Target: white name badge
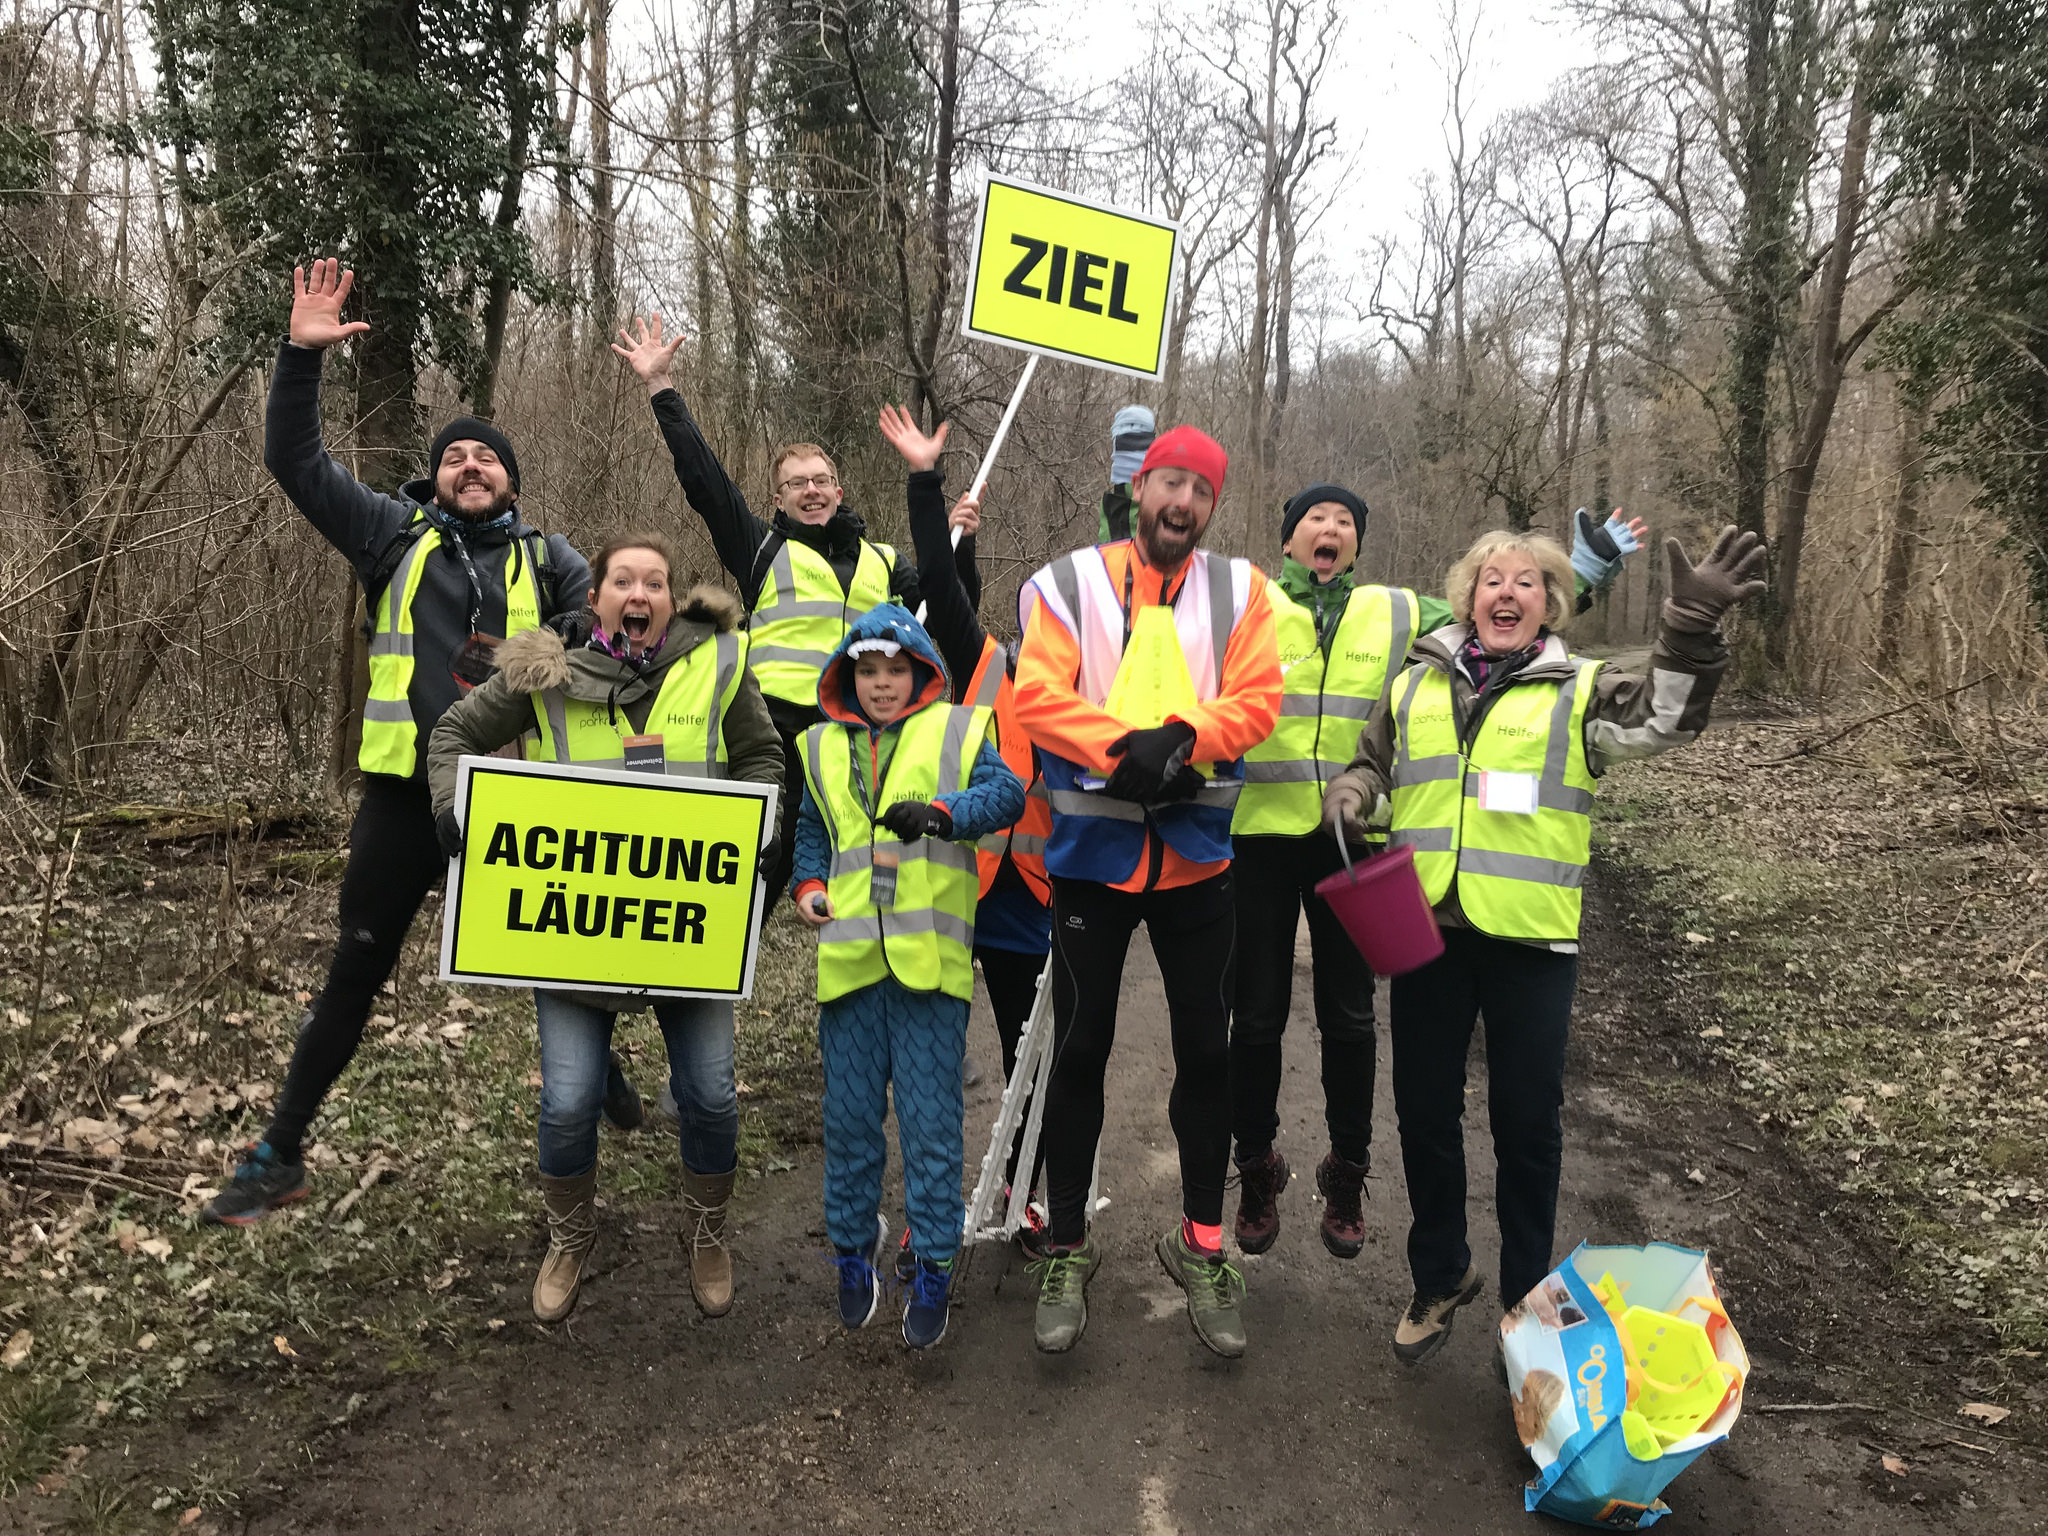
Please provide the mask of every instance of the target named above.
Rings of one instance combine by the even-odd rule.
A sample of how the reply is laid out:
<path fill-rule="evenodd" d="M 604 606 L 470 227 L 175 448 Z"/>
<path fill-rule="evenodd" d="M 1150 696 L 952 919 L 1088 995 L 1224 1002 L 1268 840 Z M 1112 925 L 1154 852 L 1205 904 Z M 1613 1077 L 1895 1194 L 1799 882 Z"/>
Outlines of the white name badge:
<path fill-rule="evenodd" d="M 1482 771 L 1479 776 L 1478 799 L 1481 810 L 1518 815 L 1535 815 L 1538 811 L 1538 776 L 1524 773 Z"/>

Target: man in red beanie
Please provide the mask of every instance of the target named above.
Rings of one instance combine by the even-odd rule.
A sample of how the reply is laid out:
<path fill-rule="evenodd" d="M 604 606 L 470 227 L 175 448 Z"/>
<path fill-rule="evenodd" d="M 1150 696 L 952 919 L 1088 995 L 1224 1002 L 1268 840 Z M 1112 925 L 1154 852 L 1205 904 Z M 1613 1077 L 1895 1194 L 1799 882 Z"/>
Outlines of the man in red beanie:
<path fill-rule="evenodd" d="M 1049 1250 L 1041 1261 L 1035 1342 L 1048 1353 L 1071 1349 L 1086 1326 L 1085 1287 L 1100 1258 L 1086 1223 L 1124 959 L 1135 927 L 1144 922 L 1164 979 L 1176 1073 L 1168 1109 L 1179 1147 L 1183 1189 L 1182 1219 L 1156 1244 L 1162 1264 L 1185 1292 L 1191 1321 L 1203 1343 L 1225 1357 L 1243 1353 L 1242 1277 L 1222 1256 L 1221 1223 L 1231 1140 L 1227 1040 L 1235 961 L 1230 828 L 1245 752 L 1271 734 L 1282 693 L 1274 617 L 1266 585 L 1248 563 L 1199 550 L 1223 487 L 1228 456 L 1206 433 L 1181 425 L 1154 440 L 1133 483 L 1134 536 L 1074 552 L 1038 571 L 1019 594 L 1023 639 L 1015 680 L 1015 714 L 1039 749 L 1054 815 L 1045 861 L 1052 885 L 1055 1058 L 1043 1125 L 1051 1221 Z M 1155 726 L 1136 730 L 1104 708 L 1140 608 L 1169 607 L 1197 702 Z"/>

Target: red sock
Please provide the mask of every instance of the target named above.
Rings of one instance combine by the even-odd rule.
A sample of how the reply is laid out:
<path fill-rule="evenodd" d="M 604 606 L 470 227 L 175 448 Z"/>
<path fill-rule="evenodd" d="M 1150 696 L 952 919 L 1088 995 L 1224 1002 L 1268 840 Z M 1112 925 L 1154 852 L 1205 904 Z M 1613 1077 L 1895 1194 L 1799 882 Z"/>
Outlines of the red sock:
<path fill-rule="evenodd" d="M 1203 1225 L 1194 1223 L 1191 1219 L 1183 1217 L 1182 1240 L 1191 1249 L 1209 1256 L 1221 1257 L 1222 1229 L 1220 1224 Z"/>

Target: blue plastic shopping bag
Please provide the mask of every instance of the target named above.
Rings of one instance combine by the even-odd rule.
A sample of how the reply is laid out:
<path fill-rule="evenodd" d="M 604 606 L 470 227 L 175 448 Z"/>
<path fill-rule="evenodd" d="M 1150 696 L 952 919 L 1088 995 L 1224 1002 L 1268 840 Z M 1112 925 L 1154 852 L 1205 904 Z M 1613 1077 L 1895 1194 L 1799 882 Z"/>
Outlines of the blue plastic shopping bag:
<path fill-rule="evenodd" d="M 1582 1524 L 1626 1530 L 1649 1526 L 1670 1512 L 1659 1495 L 1704 1450 L 1724 1439 L 1739 1413 L 1749 1359 L 1723 1308 L 1705 1253 L 1664 1243 L 1639 1246 L 1582 1246 L 1501 1319 L 1502 1348 L 1516 1427 L 1538 1470 L 1525 1489 L 1525 1508 Z"/>

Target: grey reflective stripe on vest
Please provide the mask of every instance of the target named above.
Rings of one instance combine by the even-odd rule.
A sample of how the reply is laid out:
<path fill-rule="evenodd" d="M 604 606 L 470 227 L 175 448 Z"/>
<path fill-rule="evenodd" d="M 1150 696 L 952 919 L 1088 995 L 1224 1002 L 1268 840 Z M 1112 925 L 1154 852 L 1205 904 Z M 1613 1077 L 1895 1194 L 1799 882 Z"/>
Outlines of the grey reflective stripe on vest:
<path fill-rule="evenodd" d="M 974 714 L 968 708 L 960 707 L 952 710 L 943 735 L 937 777 L 937 794 L 958 793 L 955 787 L 960 781 L 963 749 L 968 732 L 974 721 Z"/>
<path fill-rule="evenodd" d="M 1553 782 L 1546 776 L 1538 783 L 1538 804 L 1540 809 L 1569 811 L 1581 814 L 1590 814 L 1595 798 L 1594 793 L 1566 784 Z M 1479 775 L 1475 773 L 1467 779 L 1463 792 L 1469 800 L 1479 795 Z"/>
<path fill-rule="evenodd" d="M 1248 784 L 1271 784 L 1321 782 L 1339 775 L 1348 767 L 1347 763 L 1328 760 L 1297 759 L 1274 761 L 1247 761 L 1243 764 L 1244 782 Z"/>
<path fill-rule="evenodd" d="M 1459 851 L 1459 872 L 1490 876 L 1575 889 L 1583 885 L 1586 873 L 1585 866 L 1524 854 L 1468 848 Z"/>
<path fill-rule="evenodd" d="M 829 722 L 814 725 L 806 730 L 802 743 L 803 765 L 811 770 L 822 780 L 823 768 L 820 751 L 824 733 L 835 727 Z M 836 848 L 840 840 L 830 805 L 829 796 L 820 793 L 812 795 L 812 802 L 825 826 L 831 846 Z"/>
<path fill-rule="evenodd" d="M 388 617 L 385 625 L 372 635 L 368 648 L 368 655 L 413 655 L 415 637 L 409 632 L 401 632 L 401 623 L 407 603 L 412 573 L 416 564 L 423 556 L 429 535 L 423 532 L 410 546 L 385 587 L 382 601 L 388 606 Z M 389 718 L 366 713 L 366 719 Z"/>
<path fill-rule="evenodd" d="M 1446 827 L 1393 829 L 1387 838 L 1389 847 L 1406 845 L 1414 847 L 1417 852 L 1452 852 L 1454 844 L 1454 829 Z"/>
<path fill-rule="evenodd" d="M 1135 803 L 1102 794 L 1078 790 L 1056 790 L 1051 791 L 1051 805 L 1055 814 L 1085 816 L 1128 821 L 1144 821 L 1145 809 Z"/>
<path fill-rule="evenodd" d="M 788 662 L 802 665 L 821 672 L 831 660 L 831 652 L 810 650 L 794 647 L 763 645 L 752 647 L 751 656 L 752 662 Z M 835 606 L 834 613 L 839 611 Z"/>
<path fill-rule="evenodd" d="M 984 835 L 975 846 L 982 853 L 1000 857 L 1007 851 L 1026 857 L 1043 855 L 1047 841 L 1042 835 L 1018 833 L 1012 834 L 1008 829 Z"/>
<path fill-rule="evenodd" d="M 1330 717 L 1363 721 L 1369 719 L 1375 700 L 1353 696 L 1327 693 L 1320 696 L 1306 693 L 1283 694 L 1279 714 L 1284 717 Z"/>
<path fill-rule="evenodd" d="M 364 706 L 364 719 L 369 722 L 386 723 L 407 723 L 413 720 L 411 707 L 408 700 L 390 700 L 366 699 Z"/>
<path fill-rule="evenodd" d="M 1069 619 L 1076 627 L 1077 640 L 1082 617 L 1080 585 L 1074 557 L 1071 553 L 1053 562 L 1050 569 L 1058 593 L 1068 610 Z"/>
<path fill-rule="evenodd" d="M 1411 599 L 1403 589 L 1392 589 L 1394 612 L 1391 643 L 1388 654 L 1387 671 L 1381 687 L 1381 697 L 1392 688 L 1400 675 L 1412 639 L 1416 615 L 1411 609 Z"/>
<path fill-rule="evenodd" d="M 889 936 L 904 936 L 929 933 L 952 939 L 964 946 L 972 947 L 974 926 L 971 922 L 933 908 L 924 908 L 906 913 L 831 919 L 818 930 L 820 943 L 878 942 Z"/>
<path fill-rule="evenodd" d="M 568 744 L 564 695 L 560 688 L 551 688 L 542 691 L 542 698 L 550 734 L 554 748 L 554 760 L 558 763 L 566 764 L 572 761 Z"/>
<path fill-rule="evenodd" d="M 1001 656 L 989 658 L 987 665 L 982 667 L 979 682 L 971 697 L 963 702 L 969 707 L 993 708 L 996 704 L 1000 687 L 1007 670 Z"/>
<path fill-rule="evenodd" d="M 1222 697 L 1226 653 L 1234 622 L 1234 597 L 1229 558 L 1203 552 L 1208 583 L 1211 635 L 1217 696 Z"/>
<path fill-rule="evenodd" d="M 739 666 L 740 641 L 736 633 L 720 632 L 716 634 L 716 677 L 707 712 L 707 735 L 703 763 L 708 766 L 717 764 L 721 742 L 723 702 Z M 671 765 L 670 773 L 677 769 Z"/>
<path fill-rule="evenodd" d="M 900 865 L 922 861 L 945 866 L 962 871 L 971 871 L 976 868 L 973 847 L 949 840 L 927 837 L 894 847 Z M 873 868 L 873 845 L 857 845 L 833 853 L 830 867 L 832 877 Z"/>
<path fill-rule="evenodd" d="M 1542 780 L 1544 786 L 1565 790 L 1569 758 L 1569 729 L 1582 672 L 1575 664 L 1571 680 L 1559 689 L 1550 722 Z M 1586 805 L 1590 807 L 1592 796 L 1585 795 Z"/>
<path fill-rule="evenodd" d="M 1396 788 L 1458 778 L 1463 774 L 1463 760 L 1454 754 L 1444 754 L 1423 758 L 1409 758 L 1396 761 L 1391 776 L 1391 783 Z"/>

